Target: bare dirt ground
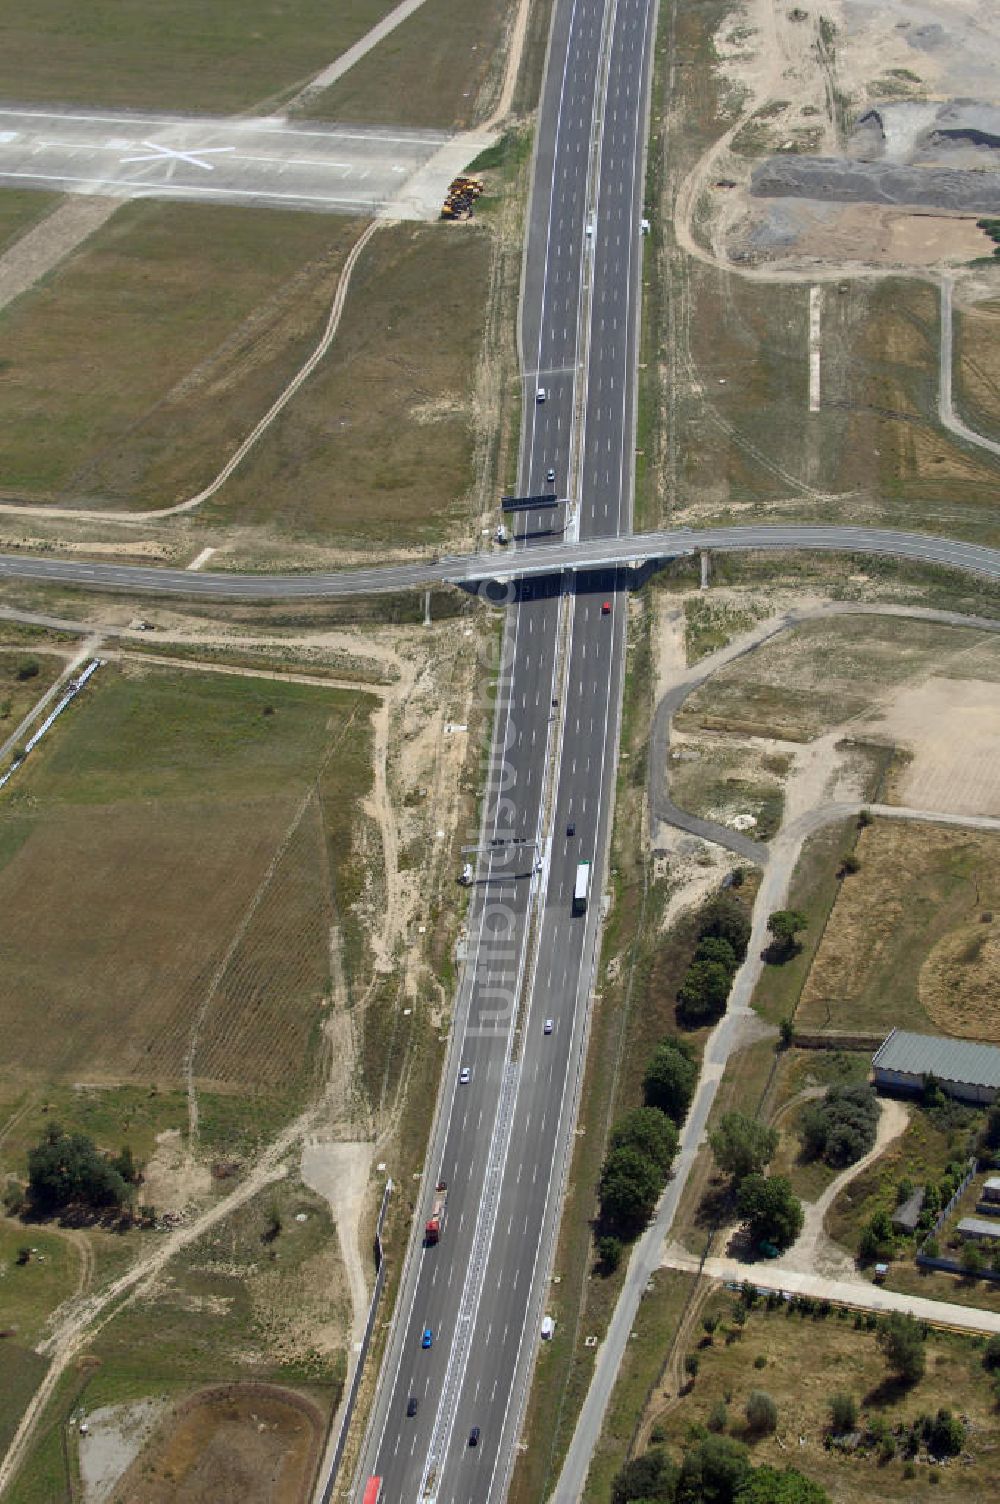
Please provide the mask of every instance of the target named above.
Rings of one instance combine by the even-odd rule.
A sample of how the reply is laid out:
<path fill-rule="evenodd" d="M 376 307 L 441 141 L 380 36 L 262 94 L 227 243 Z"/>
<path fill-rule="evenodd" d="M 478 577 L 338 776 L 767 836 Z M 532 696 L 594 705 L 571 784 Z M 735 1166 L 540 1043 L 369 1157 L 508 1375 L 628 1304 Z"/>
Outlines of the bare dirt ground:
<path fill-rule="evenodd" d="M 677 197 L 675 227 L 679 245 L 690 254 L 762 279 L 831 276 L 862 265 L 872 272 L 959 264 L 990 250 L 973 216 L 789 199 L 752 199 L 748 193 L 750 169 L 763 156 L 784 152 L 834 156 L 842 153 L 845 126 L 877 101 L 905 98 L 996 98 L 1000 40 L 987 0 L 904 0 L 888 9 L 865 0 L 831 0 L 819 12 L 788 6 L 780 0 L 748 0 L 726 15 L 713 40 L 717 74 L 727 99 L 739 104 L 738 118 L 705 152 L 683 183 Z"/>
<path fill-rule="evenodd" d="M 994 680 L 931 677 L 919 684 L 906 688 L 883 703 L 878 719 L 858 729 L 862 733 L 869 729 L 893 740 L 911 754 L 909 761 L 893 782 L 892 802 L 960 814 L 1000 816 L 1000 685 Z"/>
<path fill-rule="evenodd" d="M 102 1406 L 87 1416 L 88 1433 L 81 1440 L 78 1453 L 81 1480 L 85 1504 L 105 1504 L 111 1497 L 118 1481 L 146 1445 L 160 1421 L 166 1407 L 162 1401 L 148 1399 L 129 1404 Z"/>

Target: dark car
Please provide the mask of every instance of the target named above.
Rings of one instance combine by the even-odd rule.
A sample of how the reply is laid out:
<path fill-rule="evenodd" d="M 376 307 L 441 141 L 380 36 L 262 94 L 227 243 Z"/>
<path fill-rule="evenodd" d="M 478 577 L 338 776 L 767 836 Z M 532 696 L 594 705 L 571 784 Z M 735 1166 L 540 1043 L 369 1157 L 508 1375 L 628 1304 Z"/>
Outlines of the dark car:
<path fill-rule="evenodd" d="M 566 826 L 566 834 L 567 838 L 573 837 L 575 834 L 575 823 L 571 822 Z"/>
<path fill-rule="evenodd" d="M 469 1440 L 469 1446 L 474 1447 L 478 1445 L 480 1437 L 480 1428 L 476 1426 L 470 1431 Z"/>
<path fill-rule="evenodd" d="M 406 1412 L 407 1416 L 411 1418 L 418 1412 L 419 1400 L 417 1396 L 411 1396 L 408 1401 Z"/>

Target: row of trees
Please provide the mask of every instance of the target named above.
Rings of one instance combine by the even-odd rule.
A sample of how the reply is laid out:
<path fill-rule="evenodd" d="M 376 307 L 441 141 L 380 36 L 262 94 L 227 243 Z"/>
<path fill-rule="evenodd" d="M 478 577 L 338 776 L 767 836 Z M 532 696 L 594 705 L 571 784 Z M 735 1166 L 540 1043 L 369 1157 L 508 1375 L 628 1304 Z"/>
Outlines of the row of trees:
<path fill-rule="evenodd" d="M 829 1504 L 829 1494 L 794 1467 L 752 1466 L 749 1449 L 734 1438 L 704 1433 L 688 1448 L 678 1466 L 663 1449 L 656 1446 L 624 1466 L 612 1481 L 611 1504 L 630 1504 L 639 1500 L 646 1504 L 773 1504 Z"/>

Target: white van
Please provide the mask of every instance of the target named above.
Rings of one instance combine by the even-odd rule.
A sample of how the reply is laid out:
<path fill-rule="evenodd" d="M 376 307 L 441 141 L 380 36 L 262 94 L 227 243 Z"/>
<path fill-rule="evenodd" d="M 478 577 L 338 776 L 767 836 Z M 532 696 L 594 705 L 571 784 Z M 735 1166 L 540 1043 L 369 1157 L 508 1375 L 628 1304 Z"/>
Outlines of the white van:
<path fill-rule="evenodd" d="M 552 1338 L 555 1328 L 555 1324 L 554 1320 L 551 1316 L 547 1315 L 543 1319 L 540 1332 L 541 1339 L 546 1341 Z"/>

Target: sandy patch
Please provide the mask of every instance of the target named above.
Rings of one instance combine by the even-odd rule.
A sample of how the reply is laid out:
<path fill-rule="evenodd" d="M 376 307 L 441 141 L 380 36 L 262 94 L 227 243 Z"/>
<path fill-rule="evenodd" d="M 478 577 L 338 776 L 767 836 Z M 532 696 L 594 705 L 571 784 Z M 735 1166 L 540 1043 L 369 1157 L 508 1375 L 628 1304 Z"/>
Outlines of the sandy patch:
<path fill-rule="evenodd" d="M 980 1039 L 1000 1040 L 1000 1017 L 995 1003 L 1000 987 L 1000 926 L 980 920 L 944 936 L 930 953 L 919 975 L 919 1000 L 937 1027 L 947 1034 Z"/>
<path fill-rule="evenodd" d="M 179 1129 L 169 1129 L 157 1135 L 155 1153 L 145 1167 L 142 1194 L 143 1202 L 155 1206 L 158 1216 L 168 1213 L 179 1215 L 191 1207 L 202 1205 L 208 1197 L 211 1187 L 211 1173 L 208 1166 L 188 1156 L 185 1142 Z"/>
<path fill-rule="evenodd" d="M 80 1473 L 85 1504 L 103 1504 L 110 1498 L 116 1484 L 147 1442 L 166 1406 L 166 1402 L 147 1398 L 135 1403 L 102 1407 L 86 1415 L 87 1434 L 80 1437 L 78 1453 Z"/>
<path fill-rule="evenodd" d="M 904 689 L 885 705 L 877 722 L 866 729 L 891 738 L 912 753 L 912 760 L 895 780 L 891 802 L 929 810 L 961 814 L 1000 816 L 1000 692 L 996 683 L 982 680 L 931 677 L 919 685 Z"/>
<path fill-rule="evenodd" d="M 53 212 L 19 238 L 0 259 L 0 309 L 31 287 L 105 223 L 120 206 L 120 201 L 96 196 L 70 196 L 57 205 Z"/>
<path fill-rule="evenodd" d="M 368 1277 L 372 1269 L 361 1257 L 358 1234 L 375 1146 L 371 1143 L 334 1142 L 317 1138 L 303 1143 L 300 1171 L 304 1183 L 327 1200 L 336 1224 L 342 1257 L 347 1271 L 352 1310 L 352 1340 L 358 1342 L 363 1334 L 369 1298 Z"/>

